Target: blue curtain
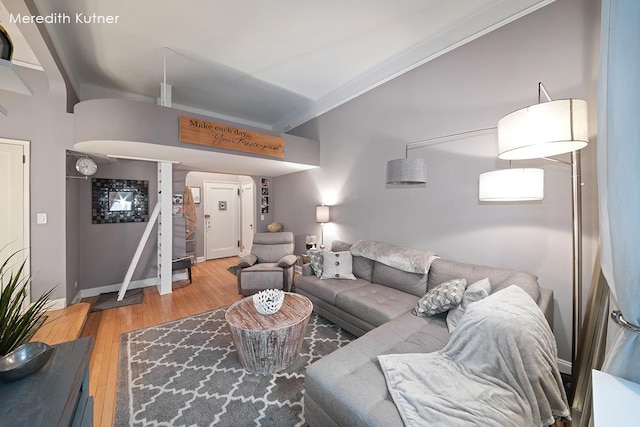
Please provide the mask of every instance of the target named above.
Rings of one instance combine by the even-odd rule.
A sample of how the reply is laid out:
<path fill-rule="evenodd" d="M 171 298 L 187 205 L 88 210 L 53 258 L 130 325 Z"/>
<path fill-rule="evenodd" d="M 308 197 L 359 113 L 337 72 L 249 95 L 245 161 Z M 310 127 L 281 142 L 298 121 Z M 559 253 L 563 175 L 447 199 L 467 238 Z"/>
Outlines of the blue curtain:
<path fill-rule="evenodd" d="M 602 0 L 601 49 L 598 95 L 598 178 L 600 227 L 602 250 L 602 270 L 609 284 L 613 301 L 627 321 L 636 326 L 640 325 L 640 0 Z M 613 375 L 640 383 L 640 334 L 616 325 L 614 333 L 608 339 L 608 349 L 603 370 Z"/>

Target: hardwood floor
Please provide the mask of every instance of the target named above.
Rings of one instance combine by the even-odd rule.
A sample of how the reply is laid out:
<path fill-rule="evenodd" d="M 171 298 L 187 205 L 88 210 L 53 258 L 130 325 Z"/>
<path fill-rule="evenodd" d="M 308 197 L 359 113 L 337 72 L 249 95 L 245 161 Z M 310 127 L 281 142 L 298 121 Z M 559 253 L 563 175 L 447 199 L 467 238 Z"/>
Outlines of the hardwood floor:
<path fill-rule="evenodd" d="M 92 313 L 89 313 L 80 337 L 94 336 L 94 346 L 90 363 L 90 393 L 94 399 L 94 426 L 99 427 L 113 426 L 114 420 L 117 380 L 119 338 L 122 333 L 185 317 L 217 308 L 227 306 L 243 297 L 237 293 L 236 277 L 225 270 L 230 266 L 235 265 L 238 257 L 232 257 L 195 264 L 192 268 L 193 283 L 189 284 L 188 280 L 174 283 L 173 293 L 161 296 L 155 287 L 144 288 L 144 303 Z M 92 304 L 96 297 L 81 300 Z"/>

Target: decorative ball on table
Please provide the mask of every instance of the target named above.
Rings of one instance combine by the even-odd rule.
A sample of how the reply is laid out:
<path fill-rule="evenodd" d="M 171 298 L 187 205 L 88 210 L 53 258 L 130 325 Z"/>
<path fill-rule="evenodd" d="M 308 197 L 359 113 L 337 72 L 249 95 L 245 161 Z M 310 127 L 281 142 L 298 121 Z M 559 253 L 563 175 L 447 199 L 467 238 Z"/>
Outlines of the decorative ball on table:
<path fill-rule="evenodd" d="M 271 232 L 282 232 L 284 229 L 283 224 L 276 222 L 271 222 L 267 227 L 268 231 Z"/>
<path fill-rule="evenodd" d="M 283 291 L 278 289 L 266 289 L 253 295 L 253 303 L 258 313 L 265 315 L 274 314 L 282 307 L 285 295 Z"/>

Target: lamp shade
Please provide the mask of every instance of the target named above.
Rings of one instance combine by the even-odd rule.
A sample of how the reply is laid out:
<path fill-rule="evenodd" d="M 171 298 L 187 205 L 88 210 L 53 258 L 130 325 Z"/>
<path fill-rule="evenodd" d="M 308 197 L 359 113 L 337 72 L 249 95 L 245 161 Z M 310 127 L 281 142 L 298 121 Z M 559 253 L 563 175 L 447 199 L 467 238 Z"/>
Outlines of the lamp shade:
<path fill-rule="evenodd" d="M 387 161 L 387 184 L 423 184 L 427 181 L 426 176 L 427 172 L 426 161 L 420 158 L 402 159 L 398 159 Z"/>
<path fill-rule="evenodd" d="M 577 99 L 565 99 L 532 105 L 514 112 L 502 118 L 498 123 L 498 140 L 499 158 L 509 160 L 528 159 L 552 156 L 579 150 L 585 147 L 588 143 L 587 106 L 586 101 Z"/>
<path fill-rule="evenodd" d="M 322 205 L 320 206 L 316 206 L 316 222 L 319 223 L 328 223 L 330 220 L 330 211 L 329 206 Z"/>
<path fill-rule="evenodd" d="M 479 201 L 521 201 L 542 200 L 544 197 L 544 170 L 536 168 L 513 168 L 486 172 L 479 175 Z"/>

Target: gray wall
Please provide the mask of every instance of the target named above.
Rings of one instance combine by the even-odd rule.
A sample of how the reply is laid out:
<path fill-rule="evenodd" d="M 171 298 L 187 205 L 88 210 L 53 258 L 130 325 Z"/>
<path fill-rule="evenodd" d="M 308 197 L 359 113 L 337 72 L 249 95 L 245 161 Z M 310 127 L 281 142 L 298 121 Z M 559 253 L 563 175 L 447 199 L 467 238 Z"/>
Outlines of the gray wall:
<path fill-rule="evenodd" d="M 30 184 L 31 188 L 30 207 L 30 250 L 31 272 L 33 276 L 32 288 L 32 298 L 36 298 L 55 286 L 52 299 L 66 298 L 67 274 L 65 242 L 66 238 L 65 161 L 66 148 L 71 148 L 73 134 L 72 115 L 66 113 L 66 94 L 63 86 L 56 84 L 54 68 L 51 76 L 39 71 L 16 67 L 18 72 L 33 92 L 33 96 L 29 96 L 2 91 L 2 104 L 8 111 L 8 117 L 0 116 L 0 137 L 30 141 Z M 48 223 L 41 225 L 36 224 L 36 213 L 47 213 Z M 52 69 L 44 56 L 37 56 L 48 70 Z M 34 48 L 37 55 L 41 52 L 36 44 Z"/>
<path fill-rule="evenodd" d="M 67 179 L 66 184 L 66 258 L 67 261 L 66 266 L 67 281 L 66 290 L 66 301 L 67 305 L 71 304 L 79 290 L 80 278 L 79 274 L 80 270 L 80 254 L 79 250 L 80 236 L 80 230 L 78 226 L 80 219 L 79 209 L 80 203 L 79 199 L 80 193 L 80 179 Z M 75 171 L 75 163 L 77 159 L 73 154 L 66 157 L 67 174 L 71 176 L 78 175 Z"/>
<path fill-rule="evenodd" d="M 385 183 L 386 161 L 404 156 L 405 143 L 476 129 L 496 126 L 499 119 L 507 113 L 537 102 L 537 82 L 543 81 L 554 99 L 573 97 L 587 99 L 590 107 L 590 146 L 583 151 L 585 245 L 585 295 L 590 283 L 597 239 L 597 212 L 595 162 L 596 127 L 596 87 L 598 52 L 599 0 L 561 0 L 409 72 L 293 130 L 293 134 L 319 140 L 321 145 L 321 168 L 275 178 L 275 218 L 296 234 L 297 252 L 303 251 L 304 235 L 320 233 L 313 207 L 323 202 L 332 206 L 332 223 L 326 227 L 325 244 L 335 239 L 353 242 L 359 239 L 371 239 L 417 248 L 435 250 L 441 257 L 466 262 L 522 269 L 538 275 L 541 285 L 554 289 L 556 301 L 554 327 L 561 359 L 570 360 L 572 255 L 570 173 L 568 167 L 543 161 L 515 161 L 513 167 L 540 166 L 545 169 L 545 200 L 540 202 L 491 204 L 478 202 L 478 175 L 482 172 L 509 167 L 508 162 L 497 160 L 496 134 L 455 140 L 444 144 L 411 150 L 408 156 L 426 158 L 428 165 L 428 184 L 417 188 L 386 188 Z"/>
<path fill-rule="evenodd" d="M 78 213 L 78 221 L 77 225 L 79 236 L 78 248 L 79 258 L 79 290 L 122 283 L 127 270 L 146 227 L 148 223 L 92 224 L 91 184 L 90 180 L 79 180 Z M 149 214 L 157 203 L 157 164 L 152 162 L 124 160 L 118 160 L 112 163 L 100 163 L 95 178 L 102 178 L 136 180 L 149 180 Z M 157 224 L 149 238 L 134 274 L 131 280 L 140 280 L 156 277 Z M 68 240 L 67 245 L 73 244 Z"/>

